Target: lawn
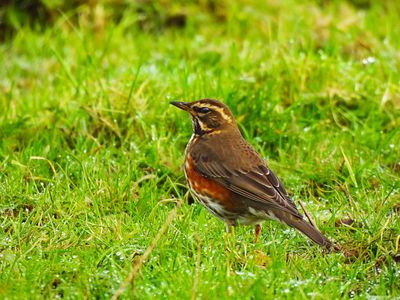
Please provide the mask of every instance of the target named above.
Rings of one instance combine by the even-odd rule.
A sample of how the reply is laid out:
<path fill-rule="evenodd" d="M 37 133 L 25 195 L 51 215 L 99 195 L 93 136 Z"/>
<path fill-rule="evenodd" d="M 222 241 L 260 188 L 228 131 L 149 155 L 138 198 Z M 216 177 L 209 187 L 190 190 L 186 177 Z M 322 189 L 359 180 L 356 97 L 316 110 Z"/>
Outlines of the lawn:
<path fill-rule="evenodd" d="M 303 299 L 400 297 L 400 5 L 395 1 L 241 1 L 210 1 L 170 2 L 129 5 L 116 16 L 112 3 L 92 2 L 62 13 L 46 25 L 23 25 L 0 43 L 0 299 L 110 299 L 127 279 L 133 278 L 119 296 L 123 299 Z M 185 182 L 183 171 L 184 150 L 192 131 L 189 116 L 168 104 L 173 100 L 191 101 L 201 98 L 221 99 L 231 108 L 246 139 L 263 155 L 297 203 L 303 202 L 323 233 L 341 245 L 345 252 L 326 253 L 298 232 L 275 222 L 265 222 L 260 242 L 253 244 L 253 227 L 238 227 L 233 234 L 225 234 L 225 225 L 192 200 Z"/>

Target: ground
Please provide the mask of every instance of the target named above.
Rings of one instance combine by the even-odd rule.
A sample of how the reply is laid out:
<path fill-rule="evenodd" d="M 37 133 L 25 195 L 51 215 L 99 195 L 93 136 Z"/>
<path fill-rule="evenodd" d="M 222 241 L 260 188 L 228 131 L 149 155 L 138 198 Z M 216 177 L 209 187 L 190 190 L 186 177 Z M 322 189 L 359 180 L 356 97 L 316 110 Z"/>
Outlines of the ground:
<path fill-rule="evenodd" d="M 212 5 L 208 1 L 187 4 L 160 2 L 156 18 L 145 10 L 129 10 L 114 19 L 100 3 L 94 10 L 84 9 L 63 14 L 53 24 L 43 27 L 22 26 L 0 45 L 0 298 L 15 299 L 68 298 L 110 299 L 135 266 L 139 266 L 133 282 L 120 296 L 125 299 L 215 299 L 326 298 L 384 296 L 391 298 L 400 296 L 399 246 L 400 234 L 400 198 L 399 194 L 400 158 L 400 6 L 394 1 L 227 1 Z M 192 101 L 203 97 L 220 99 L 230 106 L 246 139 L 259 151 L 282 181 L 296 202 L 302 201 L 322 232 L 343 246 L 347 253 L 325 253 L 301 234 L 275 222 L 265 222 L 260 242 L 253 244 L 253 227 L 238 227 L 233 234 L 226 234 L 224 225 L 193 201 L 186 186 L 182 169 L 185 146 L 191 135 L 191 124 L 187 115 L 168 104 L 172 100 Z M 177 213 L 141 265 L 137 265 L 174 209 Z"/>

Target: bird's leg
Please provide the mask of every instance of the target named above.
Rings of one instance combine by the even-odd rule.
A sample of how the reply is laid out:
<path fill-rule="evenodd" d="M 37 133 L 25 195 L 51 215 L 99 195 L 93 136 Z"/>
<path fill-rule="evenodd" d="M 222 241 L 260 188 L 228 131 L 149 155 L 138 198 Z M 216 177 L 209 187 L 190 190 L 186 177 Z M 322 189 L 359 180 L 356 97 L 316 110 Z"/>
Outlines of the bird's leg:
<path fill-rule="evenodd" d="M 234 226 L 236 225 L 235 222 L 236 221 L 231 220 L 227 220 L 226 223 L 226 231 L 227 233 L 231 233 L 233 232 L 234 234 Z"/>
<path fill-rule="evenodd" d="M 255 236 L 254 243 L 258 243 L 257 242 L 261 233 L 261 230 L 262 228 L 260 224 L 256 224 L 255 227 Z"/>
<path fill-rule="evenodd" d="M 233 220 L 225 220 L 226 224 L 226 233 L 224 236 L 226 250 L 230 253 L 235 253 L 235 246 L 236 242 L 235 235 L 235 228 L 236 222 Z"/>

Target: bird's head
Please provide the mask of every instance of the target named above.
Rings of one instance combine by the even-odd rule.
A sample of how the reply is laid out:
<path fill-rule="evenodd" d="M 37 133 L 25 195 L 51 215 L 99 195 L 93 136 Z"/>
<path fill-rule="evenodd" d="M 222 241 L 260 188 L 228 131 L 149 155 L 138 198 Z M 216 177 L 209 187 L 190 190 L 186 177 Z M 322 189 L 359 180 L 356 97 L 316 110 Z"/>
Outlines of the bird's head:
<path fill-rule="evenodd" d="M 214 132 L 221 129 L 226 126 L 232 126 L 236 127 L 234 116 L 226 105 L 219 101 L 211 99 L 202 99 L 197 101 L 191 102 L 179 102 L 175 101 L 171 102 L 171 104 L 181 109 L 190 113 L 192 120 L 194 133 L 198 135 L 202 135 L 206 133 Z"/>

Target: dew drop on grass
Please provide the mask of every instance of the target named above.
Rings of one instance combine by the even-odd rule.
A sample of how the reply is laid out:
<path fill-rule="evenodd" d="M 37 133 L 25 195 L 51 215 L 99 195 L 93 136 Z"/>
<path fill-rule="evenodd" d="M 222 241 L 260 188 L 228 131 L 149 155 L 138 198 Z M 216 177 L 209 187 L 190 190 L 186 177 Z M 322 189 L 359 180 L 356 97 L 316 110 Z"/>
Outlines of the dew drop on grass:
<path fill-rule="evenodd" d="M 117 252 L 116 255 L 118 256 L 119 260 L 122 260 L 120 261 L 124 260 L 124 256 L 122 252 Z"/>
<path fill-rule="evenodd" d="M 244 275 L 244 272 L 242 271 L 235 271 L 236 274 L 240 276 Z"/>
<path fill-rule="evenodd" d="M 154 64 L 152 64 L 147 66 L 144 68 L 145 72 L 146 70 L 148 74 L 158 74 L 157 66 Z"/>
<path fill-rule="evenodd" d="M 298 281 L 294 280 L 290 280 L 290 284 L 294 287 L 298 287 L 300 284 Z"/>
<path fill-rule="evenodd" d="M 153 125 L 151 125 L 151 139 L 152 141 L 156 141 L 157 140 L 156 131 L 156 127 Z"/>
<path fill-rule="evenodd" d="M 227 288 L 228 292 L 228 295 L 231 296 L 234 294 L 234 290 L 233 290 L 232 286 L 228 286 Z"/>
<path fill-rule="evenodd" d="M 369 57 L 362 59 L 362 64 L 364 65 L 373 64 L 377 61 L 376 60 L 375 58 L 370 56 L 371 57 Z"/>
<path fill-rule="evenodd" d="M 256 81 L 256 79 L 252 76 L 244 75 L 238 79 L 244 82 L 253 83 L 257 82 Z"/>
<path fill-rule="evenodd" d="M 204 36 L 198 34 L 198 35 L 195 36 L 195 41 L 196 43 L 200 43 L 204 42 L 205 38 L 204 40 Z"/>
<path fill-rule="evenodd" d="M 326 60 L 327 59 L 327 55 L 321 50 L 319 50 L 318 53 L 320 55 L 320 59 L 322 60 Z"/>
<path fill-rule="evenodd" d="M 133 142 L 131 142 L 130 145 L 130 150 L 132 150 L 137 154 L 141 153 L 140 152 L 140 151 L 137 145 Z"/>

